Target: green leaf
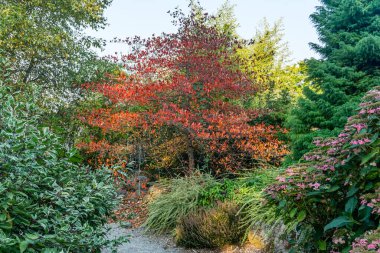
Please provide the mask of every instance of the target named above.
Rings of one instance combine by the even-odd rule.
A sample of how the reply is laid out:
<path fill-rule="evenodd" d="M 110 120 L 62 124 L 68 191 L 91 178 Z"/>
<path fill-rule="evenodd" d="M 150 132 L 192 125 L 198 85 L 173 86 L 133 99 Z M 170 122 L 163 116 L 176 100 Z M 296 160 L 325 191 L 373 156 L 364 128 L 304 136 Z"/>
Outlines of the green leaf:
<path fill-rule="evenodd" d="M 368 221 L 370 217 L 372 212 L 372 208 L 371 208 L 367 206 L 362 206 L 358 209 L 359 211 L 359 218 L 361 222 L 368 222 Z"/>
<path fill-rule="evenodd" d="M 373 158 L 378 156 L 379 154 L 379 149 L 374 149 L 372 152 L 364 156 L 361 161 L 361 165 L 365 164 L 366 163 L 372 159 Z"/>
<path fill-rule="evenodd" d="M 326 241 L 318 241 L 318 244 L 319 250 L 323 250 L 323 251 L 327 250 L 327 245 Z"/>
<path fill-rule="evenodd" d="M 303 210 L 298 214 L 297 219 L 298 223 L 299 222 L 303 221 L 306 217 L 306 212 L 307 211 Z"/>
<path fill-rule="evenodd" d="M 27 238 L 31 240 L 36 240 L 41 237 L 40 236 L 40 235 L 36 233 L 32 234 L 28 233 L 25 234 L 26 238 Z"/>
<path fill-rule="evenodd" d="M 379 140 L 378 136 L 379 138 L 379 133 L 377 133 L 379 132 L 375 133 L 371 139 L 371 144 Z"/>
<path fill-rule="evenodd" d="M 73 163 L 79 163 L 83 161 L 83 157 L 79 154 L 77 150 L 72 150 L 70 154 L 69 161 Z"/>
<path fill-rule="evenodd" d="M 326 191 L 329 192 L 334 192 L 340 189 L 340 186 L 339 185 L 335 185 L 331 187 Z"/>
<path fill-rule="evenodd" d="M 370 190 L 374 188 L 374 184 L 371 182 L 369 182 L 365 185 L 364 190 L 366 191 Z"/>
<path fill-rule="evenodd" d="M 323 228 L 325 232 L 331 229 L 336 228 L 342 227 L 348 225 L 353 224 L 354 222 L 352 219 L 346 216 L 339 216 L 333 220 Z"/>
<path fill-rule="evenodd" d="M 351 247 L 349 246 L 345 248 L 342 250 L 342 253 L 349 253 L 351 249 Z"/>
<path fill-rule="evenodd" d="M 349 190 L 346 195 L 348 197 L 350 197 L 354 195 L 359 189 L 358 189 L 354 184 Z"/>
<path fill-rule="evenodd" d="M 0 214 L 0 222 L 2 222 L 6 220 L 7 218 L 6 214 L 5 213 L 1 213 L 3 214 Z"/>
<path fill-rule="evenodd" d="M 57 253 L 60 251 L 58 249 L 54 248 L 46 248 L 42 250 L 42 253 Z"/>
<path fill-rule="evenodd" d="M 19 245 L 20 253 L 23 253 L 27 248 L 29 244 L 29 242 L 27 241 L 22 241 L 22 243 L 21 241 Z"/>
<path fill-rule="evenodd" d="M 314 196 L 321 195 L 321 191 L 317 190 L 319 191 L 313 191 L 306 193 L 306 196 Z"/>
<path fill-rule="evenodd" d="M 290 213 L 290 218 L 294 218 L 294 216 L 295 216 L 297 212 L 297 208 L 293 208 Z"/>
<path fill-rule="evenodd" d="M 351 197 L 347 202 L 345 205 L 345 211 L 350 214 L 352 214 L 355 209 L 356 205 L 357 205 L 358 201 L 356 197 Z"/>

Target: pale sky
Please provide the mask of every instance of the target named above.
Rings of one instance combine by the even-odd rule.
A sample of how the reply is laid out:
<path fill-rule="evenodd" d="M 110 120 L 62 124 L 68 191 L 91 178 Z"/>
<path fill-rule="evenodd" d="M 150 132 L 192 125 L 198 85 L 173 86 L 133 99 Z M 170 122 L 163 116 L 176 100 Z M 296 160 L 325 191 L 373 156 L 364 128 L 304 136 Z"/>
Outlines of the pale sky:
<path fill-rule="evenodd" d="M 271 23 L 279 19 L 283 19 L 285 37 L 284 40 L 288 42 L 293 62 L 312 57 L 318 57 L 309 47 L 308 42 L 319 42 L 315 29 L 310 21 L 309 16 L 319 4 L 319 0 L 230 0 L 231 3 L 235 5 L 235 12 L 237 20 L 240 25 L 238 29 L 238 34 L 242 37 L 246 39 L 252 38 L 260 22 L 265 18 Z M 153 34 L 159 34 L 163 32 L 174 32 L 175 28 L 171 22 L 171 18 L 167 11 L 172 10 L 178 6 L 185 11 L 188 10 L 188 0 L 114 0 L 112 4 L 105 12 L 109 25 L 103 30 L 96 32 L 87 30 L 87 34 L 109 40 L 113 39 L 114 37 L 123 38 L 137 35 L 143 37 L 148 37 Z M 201 5 L 210 13 L 214 13 L 222 4 L 225 0 L 200 0 Z M 100 55 L 112 54 L 115 52 L 125 52 L 126 46 L 109 42 L 105 50 Z"/>

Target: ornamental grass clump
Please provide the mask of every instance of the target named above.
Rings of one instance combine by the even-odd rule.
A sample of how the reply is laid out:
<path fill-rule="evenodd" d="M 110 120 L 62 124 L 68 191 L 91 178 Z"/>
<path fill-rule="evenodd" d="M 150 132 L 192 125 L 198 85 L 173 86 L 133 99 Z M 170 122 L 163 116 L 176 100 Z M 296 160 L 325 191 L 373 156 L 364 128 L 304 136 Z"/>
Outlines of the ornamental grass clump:
<path fill-rule="evenodd" d="M 241 216 L 238 215 L 239 207 L 234 203 L 226 202 L 224 203 L 220 203 L 212 209 L 199 209 L 190 213 L 187 215 L 182 217 L 179 221 L 176 228 L 176 243 L 181 246 L 196 248 L 216 248 L 231 244 L 238 244 L 244 236 L 245 228 L 241 227 L 240 222 Z"/>
<path fill-rule="evenodd" d="M 262 252 L 284 252 L 285 245 L 283 240 L 282 235 L 287 233 L 293 229 L 294 223 L 290 223 L 285 226 L 281 216 L 277 210 L 277 206 L 267 200 L 265 190 L 268 186 L 276 182 L 276 178 L 280 173 L 279 168 L 268 168 L 254 171 L 239 178 L 240 186 L 236 194 L 236 200 L 240 207 L 239 213 L 241 217 L 240 223 L 242 227 L 246 228 L 243 241 L 251 242 L 250 237 L 260 238 L 260 241 L 263 245 Z"/>
<path fill-rule="evenodd" d="M 367 93 L 360 105 L 357 115 L 350 117 L 343 131 L 336 138 L 320 139 L 315 140 L 317 148 L 304 156 L 303 161 L 286 169 L 285 173 L 277 178 L 278 182 L 267 189 L 269 201 L 278 205 L 279 211 L 285 218 L 286 223 L 297 221 L 294 237 L 289 241 L 304 252 L 314 252 L 327 250 L 348 252 L 354 239 L 367 231 L 377 229 L 380 215 L 379 203 L 380 197 L 380 141 L 379 137 L 380 131 L 380 87 L 377 87 Z M 298 235 L 307 228 L 312 229 L 307 237 L 301 242 Z"/>
<path fill-rule="evenodd" d="M 157 188 L 161 189 L 162 193 L 151 201 L 148 205 L 148 218 L 144 224 L 145 228 L 153 232 L 160 233 L 168 232 L 174 229 L 177 223 L 180 218 L 197 209 L 199 205 L 199 201 L 200 193 L 206 188 L 216 183 L 216 180 L 209 175 L 204 174 L 194 175 L 185 177 L 166 180 L 162 180 L 157 184 Z"/>

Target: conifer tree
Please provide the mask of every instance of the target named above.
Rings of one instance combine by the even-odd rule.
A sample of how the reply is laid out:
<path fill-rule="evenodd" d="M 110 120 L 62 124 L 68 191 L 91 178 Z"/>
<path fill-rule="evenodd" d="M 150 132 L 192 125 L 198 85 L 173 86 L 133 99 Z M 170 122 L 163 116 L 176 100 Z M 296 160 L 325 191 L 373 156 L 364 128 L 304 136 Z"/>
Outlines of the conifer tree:
<path fill-rule="evenodd" d="M 297 107 L 293 110 L 288 119 L 288 124 L 292 141 L 293 159 L 298 159 L 312 147 L 312 137 L 321 136 L 326 137 L 333 136 L 341 130 L 348 117 L 354 114 L 355 109 L 364 93 L 380 83 L 380 0 L 322 0 L 321 4 L 311 16 L 319 35 L 320 44 L 311 43 L 311 47 L 320 55 L 321 59 L 311 59 L 307 61 L 309 75 L 312 85 L 304 89 L 304 98 L 300 99 Z"/>

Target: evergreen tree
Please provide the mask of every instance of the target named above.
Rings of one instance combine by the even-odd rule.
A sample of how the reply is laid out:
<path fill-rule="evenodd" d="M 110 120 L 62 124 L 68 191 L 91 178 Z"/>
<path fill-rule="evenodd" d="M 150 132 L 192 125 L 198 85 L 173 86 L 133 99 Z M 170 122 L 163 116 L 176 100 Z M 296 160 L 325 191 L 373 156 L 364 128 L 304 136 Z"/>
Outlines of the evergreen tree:
<path fill-rule="evenodd" d="M 358 103 L 364 93 L 380 83 L 380 0 L 321 0 L 322 6 L 317 7 L 317 11 L 310 16 L 319 34 L 320 45 L 311 43 L 312 48 L 321 55 L 321 60 L 311 59 L 307 61 L 308 71 L 312 85 L 304 89 L 304 98 L 299 100 L 298 105 L 291 113 L 288 120 L 292 142 L 293 159 L 298 159 L 312 147 L 311 141 L 313 137 L 320 136 L 326 137 L 333 136 L 342 129 L 349 116 L 353 115 Z"/>
<path fill-rule="evenodd" d="M 265 18 L 257 30 L 255 36 L 246 44 L 237 50 L 236 56 L 239 63 L 239 69 L 248 76 L 253 85 L 257 88 L 257 92 L 253 95 L 243 101 L 243 106 L 249 108 L 260 109 L 263 113 L 262 117 L 257 118 L 258 122 L 264 122 L 267 124 L 279 125 L 283 126 L 289 109 L 295 104 L 298 98 L 302 93 L 303 87 L 307 85 L 305 71 L 304 63 L 301 62 L 293 65 L 289 65 L 291 53 L 288 48 L 288 44 L 284 40 L 283 25 L 281 19 L 271 25 Z"/>

